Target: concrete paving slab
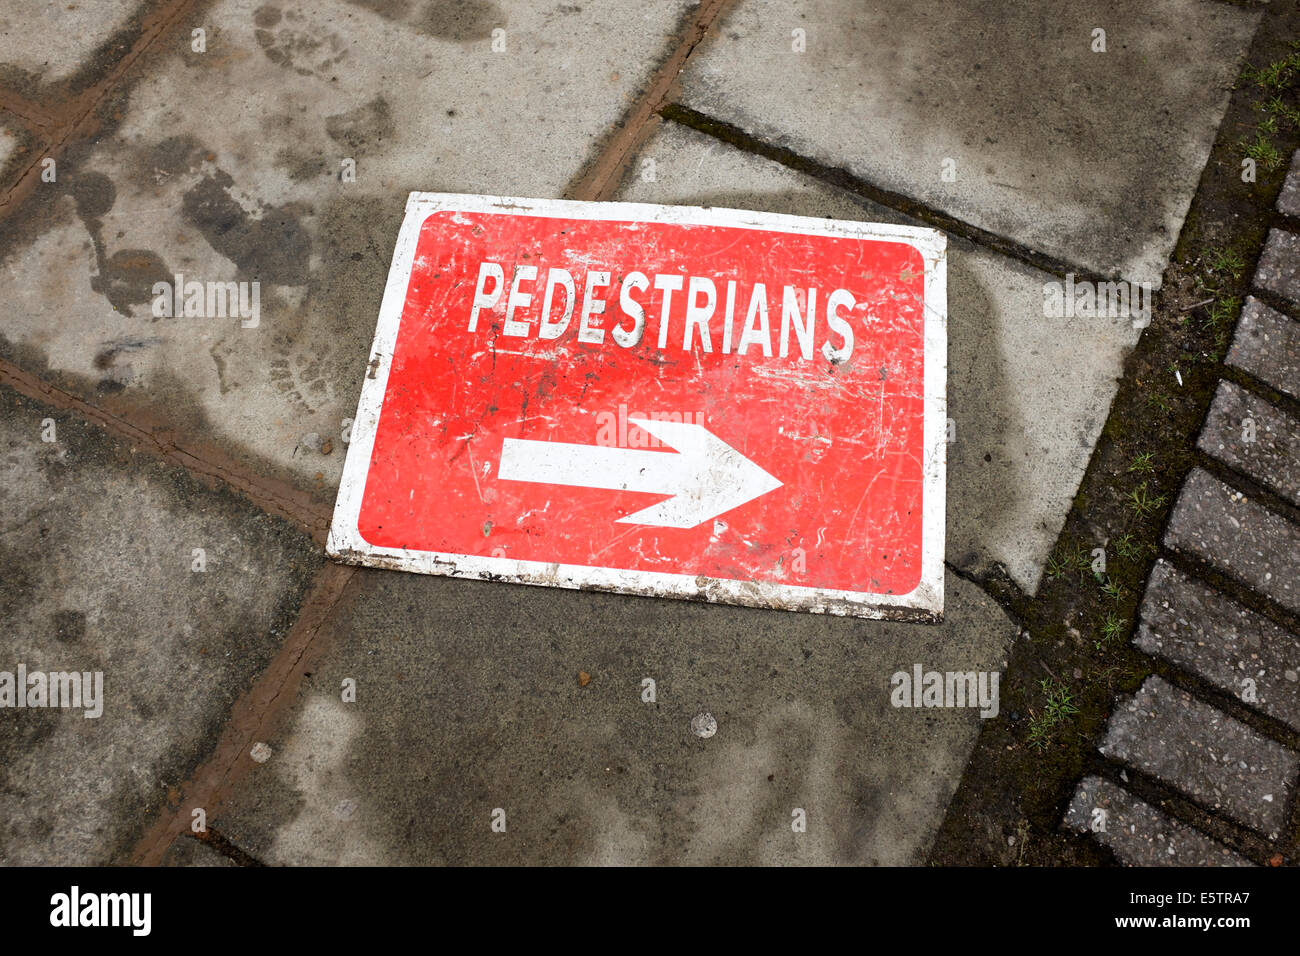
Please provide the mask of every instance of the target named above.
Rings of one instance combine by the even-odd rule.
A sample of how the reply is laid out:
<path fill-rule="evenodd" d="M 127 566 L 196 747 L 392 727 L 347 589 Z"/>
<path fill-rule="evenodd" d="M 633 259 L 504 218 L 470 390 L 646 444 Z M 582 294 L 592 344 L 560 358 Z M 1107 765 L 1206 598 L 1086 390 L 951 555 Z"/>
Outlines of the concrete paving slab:
<path fill-rule="evenodd" d="M 27 243 L 3 250 L 0 291 L 9 303 L 0 351 L 31 371 L 58 377 L 86 397 L 109 403 L 145 405 L 187 434 L 209 436 L 258 469 L 332 498 L 369 354 L 382 292 L 407 194 L 411 189 L 557 197 L 593 154 L 671 46 L 692 5 L 683 0 L 641 6 L 601 0 L 591 3 L 350 3 L 343 0 L 292 6 L 249 0 L 225 0 L 205 9 L 206 53 L 193 53 L 187 44 L 165 53 L 131 91 L 119 124 L 85 155 L 64 162 Z M 202 292 L 185 318 L 154 315 L 156 282 L 175 284 L 178 273 Z M 226 282 L 243 283 L 248 318 L 231 317 Z"/>
<path fill-rule="evenodd" d="M 1096 776 L 1088 776 L 1080 783 L 1067 811 L 1065 824 L 1080 833 L 1092 833 L 1094 838 L 1112 849 L 1125 865 L 1147 867 L 1184 866 L 1194 867 L 1215 866 L 1241 867 L 1254 865 L 1220 843 L 1177 821 L 1121 788 Z"/>
<path fill-rule="evenodd" d="M 1300 527 L 1251 500 L 1198 467 L 1188 477 L 1171 514 L 1165 536 L 1167 547 L 1200 557 L 1225 573 L 1241 581 L 1292 611 L 1300 611 Z"/>
<path fill-rule="evenodd" d="M 1134 642 L 1139 649 L 1192 671 L 1251 706 L 1300 730 L 1300 638 L 1162 560 L 1157 560 L 1145 592 Z"/>
<path fill-rule="evenodd" d="M 1300 398 L 1300 323 L 1265 305 L 1253 297 L 1247 297 L 1226 361 L 1230 365 L 1240 368 L 1283 392 Z"/>
<path fill-rule="evenodd" d="M 948 558 L 963 569 L 980 572 L 996 561 L 1027 591 L 1036 591 L 1045 560 L 1062 526 L 1113 398 L 1124 359 L 1139 334 L 1126 319 L 1045 318 L 1044 288 L 1054 277 L 950 236 L 948 264 L 949 316 L 949 416 L 955 423 L 955 440 L 948 445 Z M 666 122 L 633 161 L 617 198 L 622 200 L 741 208 L 828 218 L 916 224 L 914 220 L 678 124 Z"/>
<path fill-rule="evenodd" d="M 1295 303 L 1300 303 L 1300 235 L 1274 228 L 1269 231 L 1268 237 L 1257 267 L 1254 282 L 1257 287 L 1273 292 Z"/>
<path fill-rule="evenodd" d="M 125 27 L 137 9 L 151 6 L 138 0 L 95 0 L 88 2 L 69 3 L 64 0 L 7 0 L 0 10 L 0 79 L 29 93 L 34 84 L 55 82 L 69 77 L 118 30 Z"/>
<path fill-rule="evenodd" d="M 121 862 L 175 788 L 214 746 L 231 705 L 272 658 L 321 559 L 305 535 L 228 494 L 211 490 L 79 421 L 0 388 L 0 615 L 7 633 L 0 671 L 0 731 L 0 864 L 86 865 Z M 19 665 L 29 673 L 101 674 L 100 716 L 85 717 L 87 708 L 16 707 Z"/>
<path fill-rule="evenodd" d="M 211 821 L 231 841 L 264 862 L 276 864 L 919 863 L 931 842 L 980 727 L 974 708 L 894 708 L 890 680 L 896 672 L 1000 669 L 1017 629 L 978 588 L 949 576 L 947 617 L 943 625 L 911 625 L 546 589 L 361 570 L 347 606 L 322 635 L 323 655 L 270 745 L 271 758 L 255 767 Z M 347 679 L 355 680 L 355 704 L 342 701 Z M 497 809 L 504 811 L 505 832 L 491 829 Z M 800 809 L 806 816 L 806 832 L 794 832 Z"/>
<path fill-rule="evenodd" d="M 1158 285 L 1203 169 L 1259 13 L 1211 0 L 1164 0 L 1124 7 L 1104 0 L 1039 4 L 1032 9 L 985 0 L 956 7 L 946 0 L 862 4 L 853 0 L 740 0 L 693 58 L 683 79 L 685 105 L 995 233 L 1097 272 Z M 1098 30 L 1104 30 L 1105 52 L 1094 52 Z"/>
<path fill-rule="evenodd" d="M 1198 447 L 1300 506 L 1300 422 L 1232 382 L 1220 381 L 1210 411 L 1198 440 Z"/>
<path fill-rule="evenodd" d="M 1119 702 L 1108 723 L 1106 736 L 1100 748 L 1102 753 L 1152 775 L 1211 808 L 1222 811 L 1274 840 L 1285 821 L 1290 793 L 1295 784 L 1300 757 L 1241 722 L 1153 675 L 1144 682 L 1135 695 Z"/>

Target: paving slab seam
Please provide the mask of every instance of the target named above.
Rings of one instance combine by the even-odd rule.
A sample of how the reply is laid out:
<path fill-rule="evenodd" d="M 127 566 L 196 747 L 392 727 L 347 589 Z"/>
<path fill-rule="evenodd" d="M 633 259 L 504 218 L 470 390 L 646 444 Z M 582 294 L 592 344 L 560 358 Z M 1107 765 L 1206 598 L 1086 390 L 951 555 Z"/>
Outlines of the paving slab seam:
<path fill-rule="evenodd" d="M 0 110 L 10 114 L 31 132 L 42 137 L 47 134 L 50 128 L 59 125 L 57 117 L 40 104 L 16 92 L 0 86 Z"/>
<path fill-rule="evenodd" d="M 1271 225 L 1292 232 L 1300 232 L 1300 215 L 1280 210 L 1275 210 L 1275 218 Z"/>
<path fill-rule="evenodd" d="M 90 139 L 98 129 L 96 110 L 126 77 L 133 67 L 160 38 L 172 30 L 186 13 L 200 4 L 201 0 L 173 0 L 142 20 L 139 32 L 129 49 L 119 57 L 103 78 L 64 102 L 39 108 L 50 123 L 45 132 L 49 141 L 44 155 L 35 156 L 10 185 L 0 193 L 0 220 L 19 205 L 41 182 L 42 160 L 48 157 L 58 159 L 67 147 L 77 141 Z"/>
<path fill-rule="evenodd" d="M 238 866 L 249 867 L 267 867 L 265 863 L 243 849 L 214 827 L 208 826 L 203 834 L 195 834 L 191 833 L 183 835 L 180 839 L 192 839 L 205 844 Z"/>
<path fill-rule="evenodd" d="M 1255 590 L 1246 583 L 1232 576 L 1195 555 L 1179 550 L 1162 548 L 1158 556 L 1167 561 L 1177 569 L 1200 579 L 1242 606 L 1272 620 L 1276 624 L 1294 632 L 1300 632 L 1295 613 Z"/>
<path fill-rule="evenodd" d="M 1243 607 L 1294 633 L 1300 633 L 1300 616 L 1231 577 L 1197 556 L 1170 549 L 1162 548 L 1157 556 L 1181 572 L 1199 580 Z"/>
<path fill-rule="evenodd" d="M 1171 782 L 1164 781 L 1130 764 L 1094 751 L 1089 761 L 1096 773 L 1103 767 L 1112 767 L 1117 782 L 1151 802 L 1148 796 L 1172 797 L 1181 802 L 1183 812 L 1170 814 L 1199 830 L 1220 839 L 1225 837 L 1215 829 L 1226 831 L 1237 845 L 1256 847 L 1254 855 L 1263 859 L 1273 855 L 1264 848 L 1279 849 L 1289 857 L 1300 855 L 1300 836 L 1296 824 L 1300 809 L 1300 788 L 1292 787 L 1285 810 L 1286 824 L 1280 828 L 1278 839 L 1271 842 L 1258 832 L 1231 818 L 1224 812 L 1207 806 Z M 1152 672 L 1172 685 L 1248 726 L 1266 738 L 1296 752 L 1300 752 L 1300 735 L 1285 725 L 1249 707 L 1223 690 L 1208 683 L 1199 675 L 1158 658 L 1152 658 Z M 1140 779 L 1146 783 L 1146 793 L 1128 783 L 1121 783 L 1119 776 L 1121 771 L 1131 780 Z"/>
<path fill-rule="evenodd" d="M 232 458 L 201 454 L 188 448 L 171 437 L 159 437 L 148 427 L 102 409 L 53 384 L 0 358 L 0 381 L 29 397 L 63 410 L 73 412 L 85 420 L 134 443 L 143 450 L 174 463 L 207 482 L 216 482 L 236 492 L 267 512 L 283 518 L 307 531 L 315 541 L 323 546 L 327 535 L 332 509 L 315 501 L 289 484 L 260 476 Z"/>
<path fill-rule="evenodd" d="M 158 866 L 175 837 L 190 832 L 192 809 L 201 808 L 212 818 L 225 794 L 255 766 L 250 750 L 253 744 L 268 738 L 280 712 L 290 705 L 307 669 L 311 668 L 320 650 L 313 641 L 339 607 L 357 569 L 331 562 L 325 564 L 300 608 L 299 614 L 277 655 L 251 688 L 236 701 L 215 748 L 179 789 L 173 809 L 166 810 L 136 845 L 129 862 L 135 865 Z"/>
<path fill-rule="evenodd" d="M 595 158 L 578 175 L 564 192 L 564 198 L 591 201 L 610 200 L 621 184 L 623 170 L 652 132 L 660 110 L 676 92 L 679 77 L 693 53 L 726 11 L 737 0 L 704 0 L 690 17 L 686 26 L 679 35 L 680 39 L 667 59 L 652 76 L 644 92 L 609 134 L 607 140 L 598 150 Z"/>
<path fill-rule="evenodd" d="M 899 193 L 878 187 L 843 168 L 835 167 L 801 155 L 792 150 L 769 143 L 732 124 L 673 102 L 664 106 L 659 112 L 664 118 L 713 137 L 743 151 L 757 155 L 830 185 L 842 189 L 920 221 L 924 224 L 974 243 L 1059 278 L 1072 274 L 1079 281 L 1114 281 L 1123 277 L 1099 275 L 1086 267 L 1072 264 L 1036 250 L 1009 238 L 987 231 Z"/>
<path fill-rule="evenodd" d="M 997 604 L 1022 630 L 1030 627 L 1031 615 L 1029 611 L 1032 600 L 1010 577 L 1000 565 L 995 565 L 993 569 L 981 574 L 965 569 L 950 561 L 945 560 L 944 564 L 948 571 L 978 588 Z"/>
<path fill-rule="evenodd" d="M 1183 794 L 1215 815 L 1220 813 L 1258 832 L 1273 845 L 1284 849 L 1294 842 L 1286 833 L 1300 755 L 1265 737 L 1209 703 L 1153 674 L 1145 679 L 1134 694 L 1117 697 L 1098 751 L 1132 770 L 1142 770 L 1160 779 L 1170 790 Z"/>
<path fill-rule="evenodd" d="M 1206 703 L 1250 727 L 1261 735 L 1300 753 L 1300 734 L 1280 720 L 1249 706 L 1233 695 L 1196 672 L 1158 657 L 1151 657 L 1151 672 L 1179 689 L 1191 694 Z"/>

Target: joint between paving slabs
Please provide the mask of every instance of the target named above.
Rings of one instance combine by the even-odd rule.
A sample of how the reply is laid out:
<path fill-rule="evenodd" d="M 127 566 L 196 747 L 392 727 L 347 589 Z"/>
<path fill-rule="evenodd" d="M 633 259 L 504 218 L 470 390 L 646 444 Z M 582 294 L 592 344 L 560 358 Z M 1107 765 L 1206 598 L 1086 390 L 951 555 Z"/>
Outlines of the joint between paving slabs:
<path fill-rule="evenodd" d="M 244 498 L 260 509 L 288 521 L 308 534 L 318 544 L 324 546 L 332 510 L 315 502 L 306 494 L 287 484 L 268 479 L 246 469 L 233 459 L 217 460 L 189 449 L 173 438 L 157 436 L 150 428 L 96 406 L 61 388 L 0 358 L 0 381 L 29 398 L 75 415 L 186 471 L 207 484 L 217 483 Z"/>
<path fill-rule="evenodd" d="M 1259 399 L 1295 419 L 1300 420 L 1300 399 L 1281 392 L 1244 369 L 1234 366 L 1224 365 L 1220 373 L 1221 378 L 1239 386 L 1253 397 Z"/>
<path fill-rule="evenodd" d="M 1293 751 L 1300 753 L 1300 733 L 1279 720 L 1254 709 L 1229 692 L 1193 672 L 1159 657 L 1146 654 L 1134 647 L 1135 652 L 1150 660 L 1152 674 L 1162 678 L 1175 687 L 1188 693 L 1249 727 L 1261 735 L 1284 746 Z"/>
<path fill-rule="evenodd" d="M 7 113 L 20 125 L 39 138 L 46 137 L 50 128 L 58 126 L 59 122 L 57 118 L 37 102 L 33 101 L 14 91 L 0 87 L 0 111 Z"/>
<path fill-rule="evenodd" d="M 621 184 L 622 175 L 640 147 L 646 142 L 658 121 L 659 112 L 677 91 L 679 76 L 699 45 L 736 0 L 704 0 L 696 11 L 690 13 L 668 55 L 646 84 L 644 91 L 611 130 L 594 155 L 563 192 L 564 198 L 589 201 L 610 200 Z"/>
<path fill-rule="evenodd" d="M 1198 578 L 1237 604 L 1264 617 L 1280 627 L 1293 633 L 1300 634 L 1300 615 L 1284 607 L 1200 557 L 1192 554 L 1162 547 L 1158 556 L 1176 569 L 1194 578 Z"/>
<path fill-rule="evenodd" d="M 994 564 L 989 571 L 977 572 L 963 568 L 951 561 L 945 559 L 944 566 L 952 574 L 976 587 L 997 604 L 1012 621 L 1022 630 L 1031 630 L 1032 619 L 1031 608 L 1033 599 L 1021 589 L 1000 564 Z"/>
<path fill-rule="evenodd" d="M 772 161 L 831 186 L 853 194 L 917 220 L 923 224 L 976 244 L 1060 278 L 1072 273 L 1078 281 L 1115 281 L 1123 278 L 1118 275 L 1102 275 L 1087 267 L 1069 263 L 1008 238 L 966 222 L 902 194 L 876 186 L 844 168 L 832 166 L 763 140 L 730 123 L 677 103 L 670 103 L 661 108 L 658 115 L 746 152 Z"/>
<path fill-rule="evenodd" d="M 204 832 L 197 834 L 191 833 L 183 835 L 181 839 L 193 839 L 210 847 L 215 851 L 228 859 L 237 866 L 248 867 L 266 867 L 267 864 L 242 848 L 214 827 L 208 826 Z"/>
<path fill-rule="evenodd" d="M 1300 525 L 1300 508 L 1254 477 L 1238 470 L 1196 445 L 1191 451 L 1194 466 L 1199 467 L 1244 496 L 1248 500 L 1260 505 L 1268 512 L 1293 524 Z"/>
<path fill-rule="evenodd" d="M 58 159 L 72 145 L 82 140 L 89 140 L 98 130 L 95 112 L 115 90 L 127 79 L 133 68 L 160 39 L 174 29 L 183 16 L 203 0 L 172 0 L 142 19 L 129 46 L 107 69 L 103 78 L 74 94 L 62 96 L 61 91 L 75 89 L 76 77 L 49 87 L 53 103 L 43 104 L 7 91 L 0 91 L 0 107 L 23 121 L 25 111 L 34 114 L 32 120 L 24 121 L 23 125 L 38 134 L 44 148 L 0 193 L 0 218 L 12 213 L 40 182 L 41 160 L 48 157 Z M 37 117 L 45 122 L 39 129 L 30 129 Z"/>
<path fill-rule="evenodd" d="M 201 807 L 213 818 L 228 793 L 252 768 L 251 745 L 274 737 L 281 712 L 292 704 L 296 690 L 322 650 L 316 639 L 346 599 L 357 569 L 328 561 L 318 573 L 281 648 L 253 686 L 235 702 L 214 749 L 181 786 L 177 802 L 162 808 L 155 822 L 138 842 L 129 860 L 136 865 L 158 865 L 176 837 L 189 833 L 191 809 Z"/>

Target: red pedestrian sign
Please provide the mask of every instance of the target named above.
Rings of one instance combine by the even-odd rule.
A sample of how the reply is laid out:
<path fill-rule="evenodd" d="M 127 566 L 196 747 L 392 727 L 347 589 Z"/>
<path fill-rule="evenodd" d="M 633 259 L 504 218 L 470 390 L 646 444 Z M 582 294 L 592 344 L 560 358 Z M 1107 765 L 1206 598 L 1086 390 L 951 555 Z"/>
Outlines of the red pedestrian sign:
<path fill-rule="evenodd" d="M 720 209 L 412 193 L 389 275 L 331 529 L 328 552 L 348 562 L 427 573 L 870 617 L 938 620 L 943 608 L 946 344 L 945 238 L 934 230 Z"/>

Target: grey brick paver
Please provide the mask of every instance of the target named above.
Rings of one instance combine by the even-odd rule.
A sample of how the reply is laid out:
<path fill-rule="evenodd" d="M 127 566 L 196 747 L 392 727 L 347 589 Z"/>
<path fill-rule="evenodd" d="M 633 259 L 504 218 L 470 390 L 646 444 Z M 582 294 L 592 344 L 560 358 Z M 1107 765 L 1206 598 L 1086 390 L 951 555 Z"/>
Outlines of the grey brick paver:
<path fill-rule="evenodd" d="M 1227 714 L 1195 698 L 1156 676 L 1149 677 L 1134 696 L 1119 703 L 1111 717 L 1101 752 L 1149 774 L 1211 808 L 1219 810 L 1275 840 L 1285 821 L 1288 799 L 1300 765 L 1299 756 Z"/>
<path fill-rule="evenodd" d="M 1090 776 L 1081 781 L 1067 811 L 1065 824 L 1078 832 L 1093 833 L 1095 839 L 1111 848 L 1122 862 L 1131 866 L 1248 866 L 1252 864 L 1228 848 L 1160 811 L 1114 784 L 1095 776 Z M 1093 830 L 1097 820 L 1104 820 L 1104 829 Z M 1106 814 L 1099 818 L 1094 812 L 1098 808 Z"/>
<path fill-rule="evenodd" d="M 1277 201 L 1277 209 L 1287 215 L 1300 217 L 1300 150 L 1293 154 L 1291 166 Z"/>
<path fill-rule="evenodd" d="M 1277 228 L 1271 229 L 1253 281 L 1257 287 L 1277 294 L 1293 302 L 1300 303 L 1300 236 Z"/>
<path fill-rule="evenodd" d="M 1184 484 L 1171 515 L 1165 537 L 1165 544 L 1173 549 L 1199 557 L 1291 610 L 1300 612 L 1300 527 L 1258 504 L 1198 467 L 1193 470 Z"/>
<path fill-rule="evenodd" d="M 1300 421 L 1274 407 L 1261 398 L 1230 382 L 1224 381 L 1219 384 L 1208 416 L 1197 444 L 1204 451 L 1275 491 L 1293 503 L 1300 505 Z"/>
<path fill-rule="evenodd" d="M 1269 307 L 1253 297 L 1247 297 L 1226 362 L 1251 374 L 1282 392 L 1300 397 L 1300 323 Z"/>
<path fill-rule="evenodd" d="M 1140 611 L 1140 621 L 1133 641 L 1138 648 L 1193 672 L 1259 710 L 1300 729 L 1300 637 L 1239 604 L 1161 559 L 1153 570 Z"/>

